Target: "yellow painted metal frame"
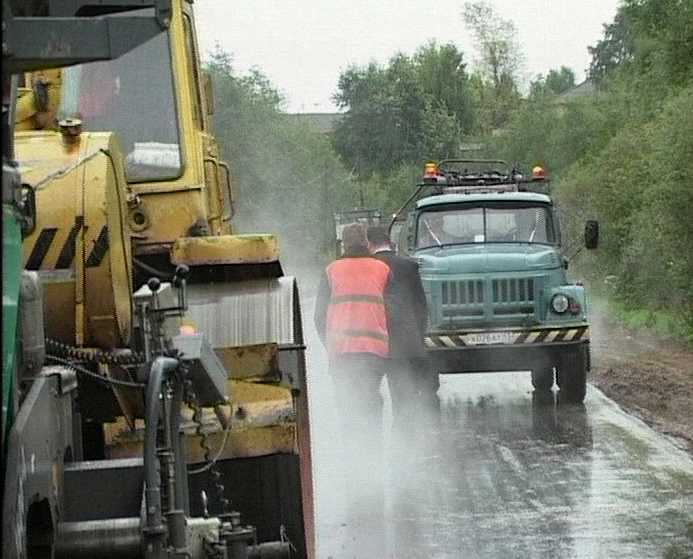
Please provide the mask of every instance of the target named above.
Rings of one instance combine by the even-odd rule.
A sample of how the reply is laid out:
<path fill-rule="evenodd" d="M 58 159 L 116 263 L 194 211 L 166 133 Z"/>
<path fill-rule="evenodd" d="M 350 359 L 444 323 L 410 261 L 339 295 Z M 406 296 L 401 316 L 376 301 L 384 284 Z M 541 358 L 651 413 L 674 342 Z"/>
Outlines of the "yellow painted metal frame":
<path fill-rule="evenodd" d="M 220 160 L 216 141 L 211 134 L 206 109 L 207 101 L 202 83 L 192 7 L 188 0 L 172 0 L 172 15 L 169 37 L 183 166 L 183 173 L 177 179 L 134 183 L 130 185 L 136 203 L 131 209 L 145 212 L 148 218 L 148 228 L 138 232 L 138 243 L 142 245 L 170 245 L 179 238 L 188 236 L 190 228 L 200 224 L 207 227 L 210 235 L 222 235 L 231 233 L 230 216 L 225 216 L 224 197 L 228 165 Z"/>
<path fill-rule="evenodd" d="M 185 264 L 190 266 L 209 265 L 262 263 L 275 262 L 279 260 L 279 249 L 277 239 L 272 235 L 258 235 L 232 235 L 179 238 L 175 241 L 171 250 L 171 261 L 175 264 Z"/>
<path fill-rule="evenodd" d="M 34 259 L 43 282 L 46 302 L 47 335 L 71 344 L 111 348 L 124 346 L 129 342 L 131 314 L 131 247 L 124 221 L 126 203 L 124 194 L 125 180 L 120 147 L 113 133 L 83 133 L 77 143 L 65 144 L 60 133 L 48 131 L 17 132 L 15 147 L 24 180 L 31 184 L 40 184 L 36 192 L 37 214 L 36 230 L 23 241 L 24 266 L 34 254 Z M 40 185 L 45 178 L 62 169 L 67 171 Z M 66 265 L 59 260 L 73 251 L 74 255 Z M 47 244 L 46 232 L 55 231 Z M 43 251 L 36 247 L 43 242 Z M 76 220 L 81 220 L 81 226 L 76 226 Z"/>
<path fill-rule="evenodd" d="M 226 420 L 231 422 L 231 429 L 226 445 L 220 455 L 221 459 L 262 456 L 279 453 L 298 453 L 296 416 L 290 389 L 281 386 L 236 380 L 228 380 L 226 392 L 233 395 L 231 405 L 220 408 Z M 142 454 L 144 432 L 142 420 L 135 421 L 135 430 L 131 428 L 123 417 L 118 422 L 104 426 L 106 449 L 109 458 L 120 458 L 138 456 Z M 192 421 L 192 410 L 188 409 L 183 413 L 182 429 L 185 434 L 186 458 L 187 463 L 199 463 L 205 460 L 203 450 L 200 446 L 200 436 L 196 434 L 197 425 Z M 202 422 L 211 448 L 216 452 L 223 441 L 224 429 L 213 409 L 205 407 Z"/>

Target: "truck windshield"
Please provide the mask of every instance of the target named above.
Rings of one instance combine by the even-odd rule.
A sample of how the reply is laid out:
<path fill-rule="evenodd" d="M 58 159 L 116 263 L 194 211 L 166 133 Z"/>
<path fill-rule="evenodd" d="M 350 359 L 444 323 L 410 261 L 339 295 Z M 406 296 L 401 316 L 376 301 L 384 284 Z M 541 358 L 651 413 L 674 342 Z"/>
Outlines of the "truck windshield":
<path fill-rule="evenodd" d="M 170 179 L 179 176 L 181 171 L 181 155 L 173 87 L 168 34 L 163 33 L 113 61 L 88 63 L 64 69 L 62 73 L 62 91 L 60 111 L 61 118 L 74 117 L 81 119 L 84 131 L 111 131 L 116 133 L 126 157 L 126 172 L 128 181 L 140 181 Z"/>
<path fill-rule="evenodd" d="M 461 205 L 423 211 L 419 216 L 418 221 L 416 248 L 422 248 L 449 245 L 483 243 L 528 243 L 555 244 L 555 238 L 550 209 L 547 205 L 499 205 L 481 206 Z"/>

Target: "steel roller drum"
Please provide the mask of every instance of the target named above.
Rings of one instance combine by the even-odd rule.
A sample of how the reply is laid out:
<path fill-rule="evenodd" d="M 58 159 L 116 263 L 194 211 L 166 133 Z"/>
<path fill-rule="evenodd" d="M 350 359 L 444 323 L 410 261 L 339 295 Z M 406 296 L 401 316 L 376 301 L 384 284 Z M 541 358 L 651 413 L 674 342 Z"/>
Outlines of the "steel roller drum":
<path fill-rule="evenodd" d="M 290 344 L 297 343 L 295 330 L 294 301 L 296 286 L 295 277 L 285 277 L 228 283 L 206 284 L 194 284 L 188 286 L 188 311 L 187 318 L 193 322 L 197 330 L 204 332 L 213 347 L 232 347 L 265 343 Z"/>

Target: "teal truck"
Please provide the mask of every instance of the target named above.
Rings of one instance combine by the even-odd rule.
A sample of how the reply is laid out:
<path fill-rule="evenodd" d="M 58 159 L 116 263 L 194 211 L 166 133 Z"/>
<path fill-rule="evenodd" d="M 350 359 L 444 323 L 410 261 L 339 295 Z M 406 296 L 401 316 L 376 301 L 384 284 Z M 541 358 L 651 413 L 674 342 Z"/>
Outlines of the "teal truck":
<path fill-rule="evenodd" d="M 568 280 L 567 271 L 569 259 L 562 243 L 557 209 L 550 195 L 548 181 L 542 168 L 536 166 L 528 177 L 501 160 L 472 160 L 456 159 L 427 165 L 423 180 L 393 218 L 390 232 L 398 251 L 418 259 L 429 308 L 429 321 L 425 341 L 433 366 L 441 373 L 458 373 L 504 371 L 530 371 L 535 391 L 550 391 L 556 381 L 562 401 L 583 402 L 586 389 L 586 374 L 590 367 L 588 308 L 584 285 Z M 597 221 L 588 221 L 585 226 L 584 246 L 589 249 L 597 248 L 599 229 Z"/>

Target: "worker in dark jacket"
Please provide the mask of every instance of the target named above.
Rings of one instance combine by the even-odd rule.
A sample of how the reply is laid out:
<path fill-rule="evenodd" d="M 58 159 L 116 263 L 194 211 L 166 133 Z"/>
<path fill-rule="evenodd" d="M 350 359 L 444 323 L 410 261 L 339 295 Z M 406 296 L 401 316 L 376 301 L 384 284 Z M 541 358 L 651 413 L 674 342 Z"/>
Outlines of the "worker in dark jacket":
<path fill-rule="evenodd" d="M 370 253 L 377 259 L 387 264 L 391 271 L 392 277 L 385 295 L 385 301 L 390 343 L 390 355 L 387 376 L 392 401 L 393 423 L 396 428 L 406 431 L 412 429 L 412 422 L 423 421 L 422 413 L 429 416 L 438 409 L 437 391 L 439 386 L 437 373 L 430 369 L 424 347 L 424 336 L 428 317 L 426 300 L 417 263 L 414 259 L 396 255 L 392 248 L 387 229 L 382 226 L 370 226 L 367 231 Z"/>
<path fill-rule="evenodd" d="M 365 228 L 359 224 L 351 224 L 344 228 L 342 236 L 344 256 L 330 264 L 326 269 L 318 291 L 314 317 L 317 331 L 328 352 L 329 367 L 335 389 L 336 407 L 341 428 L 341 437 L 335 440 L 335 445 L 341 445 L 344 480 L 349 492 L 348 501 L 353 505 L 346 513 L 345 524 L 365 557 L 384 557 L 384 514 L 382 410 L 383 404 L 380 388 L 390 351 L 390 340 L 384 300 L 391 276 L 390 268 L 383 262 L 369 255 Z"/>

